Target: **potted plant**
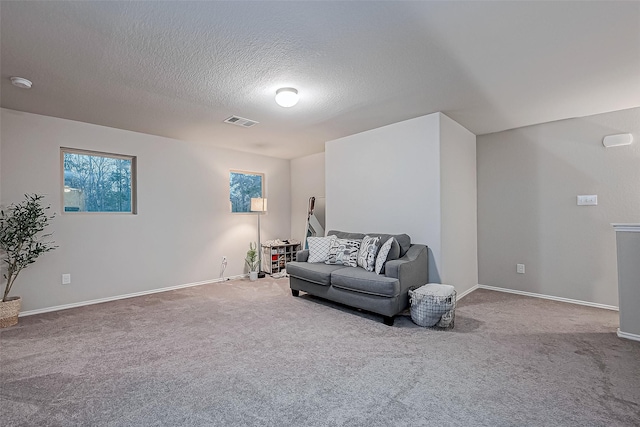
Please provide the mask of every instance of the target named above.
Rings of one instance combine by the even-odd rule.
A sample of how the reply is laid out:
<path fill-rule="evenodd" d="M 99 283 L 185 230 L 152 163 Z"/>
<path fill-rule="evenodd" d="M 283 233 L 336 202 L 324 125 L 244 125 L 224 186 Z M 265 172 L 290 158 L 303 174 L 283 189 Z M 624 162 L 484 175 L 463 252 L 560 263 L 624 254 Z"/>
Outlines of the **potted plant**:
<path fill-rule="evenodd" d="M 41 255 L 56 248 L 51 241 L 45 241 L 52 233 L 41 235 L 54 215 L 48 216 L 46 212 L 50 207 L 43 207 L 41 201 L 45 196 L 35 194 L 31 195 L 25 193 L 25 200 L 19 203 L 10 205 L 5 209 L 0 210 L 0 249 L 6 270 L 3 275 L 6 281 L 2 300 L 0 302 L 0 328 L 8 327 L 14 325 L 18 322 L 18 316 L 21 304 L 21 297 L 8 297 L 17 277 L 22 270 L 34 262 Z"/>
<path fill-rule="evenodd" d="M 249 244 L 250 248 L 247 252 L 246 256 L 245 261 L 249 269 L 249 276 L 251 281 L 257 280 L 258 274 L 259 263 L 258 258 L 257 245 L 254 241 Z"/>

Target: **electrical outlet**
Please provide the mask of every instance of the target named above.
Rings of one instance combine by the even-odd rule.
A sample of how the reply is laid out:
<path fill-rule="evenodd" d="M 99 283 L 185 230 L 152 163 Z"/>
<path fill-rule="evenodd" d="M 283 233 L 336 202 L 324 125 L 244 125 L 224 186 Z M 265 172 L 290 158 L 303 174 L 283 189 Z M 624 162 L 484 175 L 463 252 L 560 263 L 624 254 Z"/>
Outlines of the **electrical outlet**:
<path fill-rule="evenodd" d="M 227 262 L 227 257 L 225 256 L 222 257 L 222 262 L 223 264 Z"/>
<path fill-rule="evenodd" d="M 520 274 L 525 274 L 525 265 L 523 264 L 517 264 L 517 273 Z"/>
<path fill-rule="evenodd" d="M 62 283 L 63 285 L 70 284 L 71 282 L 71 275 L 69 274 L 62 274 Z"/>

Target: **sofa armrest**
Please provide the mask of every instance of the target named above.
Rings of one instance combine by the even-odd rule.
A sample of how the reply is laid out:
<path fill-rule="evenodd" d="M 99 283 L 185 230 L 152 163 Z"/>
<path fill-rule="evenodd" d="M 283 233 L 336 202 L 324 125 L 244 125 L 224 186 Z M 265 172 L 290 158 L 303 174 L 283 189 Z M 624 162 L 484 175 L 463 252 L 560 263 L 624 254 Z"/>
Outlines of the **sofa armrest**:
<path fill-rule="evenodd" d="M 296 257 L 296 261 L 301 262 L 307 262 L 309 254 L 309 250 L 299 250 L 301 251 L 297 251 Z"/>
<path fill-rule="evenodd" d="M 385 264 L 385 276 L 400 279 L 401 294 L 407 292 L 410 287 L 423 285 L 428 283 L 428 250 L 427 246 L 419 244 L 413 244 L 402 258 L 389 261 Z"/>

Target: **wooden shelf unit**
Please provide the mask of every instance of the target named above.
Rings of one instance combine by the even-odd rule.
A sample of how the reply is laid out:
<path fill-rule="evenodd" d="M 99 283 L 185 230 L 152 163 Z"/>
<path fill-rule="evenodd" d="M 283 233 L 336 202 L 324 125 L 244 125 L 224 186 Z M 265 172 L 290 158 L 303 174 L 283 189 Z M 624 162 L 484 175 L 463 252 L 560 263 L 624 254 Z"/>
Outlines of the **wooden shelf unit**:
<path fill-rule="evenodd" d="M 287 262 L 296 261 L 297 252 L 301 249 L 301 243 L 288 243 L 290 244 L 272 245 L 262 245 L 263 254 L 262 257 L 263 271 L 268 274 L 273 274 L 278 273 L 285 269 Z"/>

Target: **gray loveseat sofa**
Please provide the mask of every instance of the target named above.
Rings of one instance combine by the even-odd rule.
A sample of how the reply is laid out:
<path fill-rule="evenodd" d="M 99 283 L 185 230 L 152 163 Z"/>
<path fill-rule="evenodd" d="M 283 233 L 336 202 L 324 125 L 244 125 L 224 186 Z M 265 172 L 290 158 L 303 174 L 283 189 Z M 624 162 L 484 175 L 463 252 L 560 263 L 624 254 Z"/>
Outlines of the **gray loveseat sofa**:
<path fill-rule="evenodd" d="M 382 315 L 386 325 L 393 325 L 395 316 L 407 308 L 409 303 L 408 296 L 409 288 L 428 283 L 428 247 L 421 244 L 412 244 L 409 236 L 405 234 L 391 235 L 369 232 L 369 236 L 381 236 L 382 243 L 391 236 L 395 237 L 396 252 L 397 260 L 394 255 L 387 258 L 383 275 L 367 271 L 360 267 L 352 267 L 341 265 L 330 265 L 323 263 L 308 263 L 308 250 L 298 251 L 297 261 L 288 263 L 287 270 L 290 277 L 290 286 L 293 296 L 298 296 L 300 291 L 329 300 Z M 329 231 L 326 236 L 334 235 L 342 239 L 362 239 L 366 234 Z"/>

